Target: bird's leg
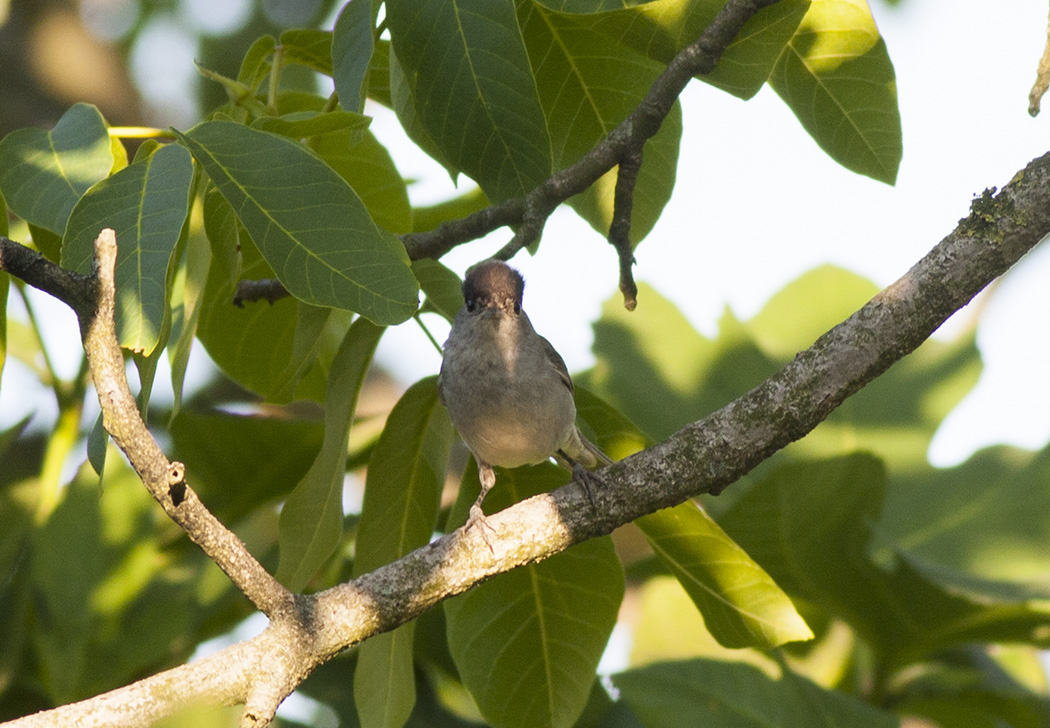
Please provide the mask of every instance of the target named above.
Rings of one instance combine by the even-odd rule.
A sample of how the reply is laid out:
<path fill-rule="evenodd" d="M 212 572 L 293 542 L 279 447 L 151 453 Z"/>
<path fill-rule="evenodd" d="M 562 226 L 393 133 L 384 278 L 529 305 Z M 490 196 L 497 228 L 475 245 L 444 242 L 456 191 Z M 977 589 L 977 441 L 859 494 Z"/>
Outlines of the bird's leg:
<path fill-rule="evenodd" d="M 555 458 L 563 461 L 571 470 L 575 481 L 579 483 L 584 490 L 593 509 L 597 510 L 594 494 L 594 485 L 603 483 L 601 477 L 590 471 L 575 459 L 566 454 L 564 450 L 560 450 L 556 453 Z"/>
<path fill-rule="evenodd" d="M 470 509 L 468 519 L 464 527 L 464 533 L 477 524 L 480 533 L 490 551 L 494 553 L 487 530 L 495 534 L 495 529 L 488 524 L 481 506 L 486 495 L 495 483 L 495 474 L 491 465 L 482 461 L 475 456 L 478 467 L 479 477 L 481 485 L 479 496 Z"/>

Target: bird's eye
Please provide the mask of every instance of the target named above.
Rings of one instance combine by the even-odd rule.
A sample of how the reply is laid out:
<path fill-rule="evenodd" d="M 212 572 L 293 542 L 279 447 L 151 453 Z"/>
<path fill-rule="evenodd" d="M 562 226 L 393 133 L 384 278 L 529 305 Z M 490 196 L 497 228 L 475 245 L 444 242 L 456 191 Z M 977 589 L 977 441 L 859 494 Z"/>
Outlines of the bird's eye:
<path fill-rule="evenodd" d="M 465 304 L 468 312 L 473 312 L 476 308 L 477 304 L 475 299 L 471 298 L 465 300 Z"/>
<path fill-rule="evenodd" d="M 514 308 L 514 313 L 516 314 L 520 314 L 521 309 L 520 304 L 516 303 L 515 301 Z"/>

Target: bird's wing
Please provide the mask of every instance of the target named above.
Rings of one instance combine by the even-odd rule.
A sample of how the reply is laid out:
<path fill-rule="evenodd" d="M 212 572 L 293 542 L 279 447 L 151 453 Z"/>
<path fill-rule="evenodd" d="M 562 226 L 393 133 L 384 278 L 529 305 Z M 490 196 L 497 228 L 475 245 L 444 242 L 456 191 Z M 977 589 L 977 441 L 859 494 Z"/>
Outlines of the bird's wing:
<path fill-rule="evenodd" d="M 443 393 L 443 387 L 442 383 L 443 369 L 444 367 L 442 362 L 437 379 L 436 383 L 438 399 L 440 403 L 444 406 L 446 405 Z"/>
<path fill-rule="evenodd" d="M 547 339 L 541 336 L 540 339 L 544 347 L 545 352 L 550 363 L 556 370 L 563 382 L 570 392 L 574 391 L 573 384 L 564 361 L 560 354 L 554 348 Z"/>

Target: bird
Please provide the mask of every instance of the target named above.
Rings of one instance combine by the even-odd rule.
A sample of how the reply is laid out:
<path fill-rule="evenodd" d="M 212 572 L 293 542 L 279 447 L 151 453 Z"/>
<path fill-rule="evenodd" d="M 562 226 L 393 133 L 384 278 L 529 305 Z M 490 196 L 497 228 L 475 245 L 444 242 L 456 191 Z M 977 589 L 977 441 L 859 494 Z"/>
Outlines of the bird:
<path fill-rule="evenodd" d="M 492 547 L 485 529 L 493 530 L 486 522 L 481 504 L 496 481 L 493 465 L 508 468 L 554 460 L 573 472 L 574 479 L 582 485 L 593 507 L 593 486 L 597 476 L 589 471 L 613 461 L 578 430 L 572 382 L 563 359 L 546 338 L 537 333 L 523 308 L 524 280 L 519 272 L 501 260 L 487 259 L 467 270 L 462 288 L 464 303 L 455 316 L 443 353 L 437 384 L 439 400 L 447 409 L 453 425 L 477 462 L 481 491 L 471 508 L 464 530 L 478 526 L 486 543 Z"/>

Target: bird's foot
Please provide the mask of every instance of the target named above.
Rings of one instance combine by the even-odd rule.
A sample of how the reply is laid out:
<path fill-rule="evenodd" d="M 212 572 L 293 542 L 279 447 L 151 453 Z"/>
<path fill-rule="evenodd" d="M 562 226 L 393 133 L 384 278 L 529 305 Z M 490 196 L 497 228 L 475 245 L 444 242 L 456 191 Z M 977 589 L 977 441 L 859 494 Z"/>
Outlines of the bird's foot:
<path fill-rule="evenodd" d="M 588 470 L 580 463 L 574 462 L 572 466 L 573 479 L 582 486 L 593 509 L 597 510 L 594 494 L 594 488 L 605 484 L 604 479 L 598 474 Z"/>
<path fill-rule="evenodd" d="M 464 534 L 473 527 L 477 526 L 480 534 L 490 551 L 494 555 L 494 551 L 488 531 L 495 535 L 496 531 L 487 521 L 486 517 L 479 504 L 474 504 L 470 509 L 469 516 L 467 521 L 463 528 Z"/>

